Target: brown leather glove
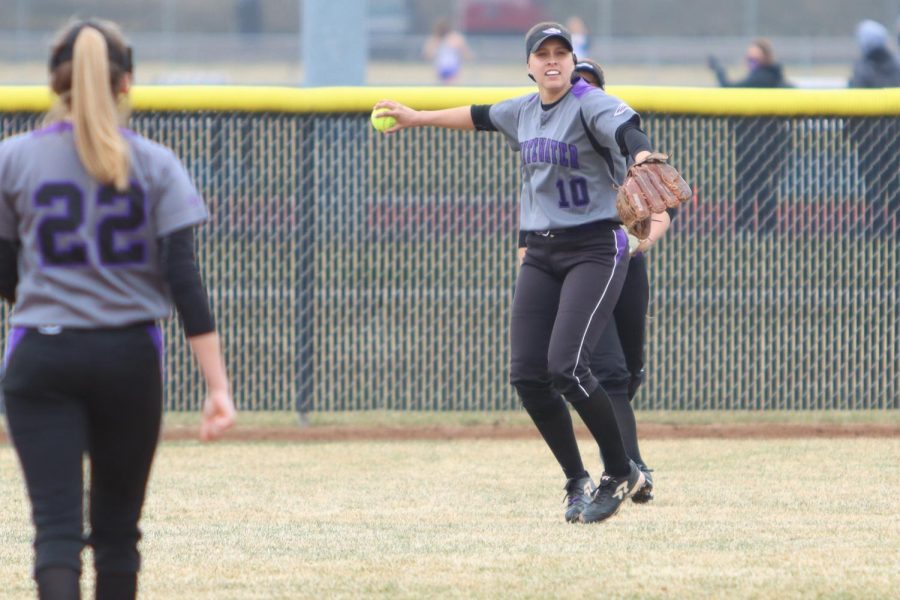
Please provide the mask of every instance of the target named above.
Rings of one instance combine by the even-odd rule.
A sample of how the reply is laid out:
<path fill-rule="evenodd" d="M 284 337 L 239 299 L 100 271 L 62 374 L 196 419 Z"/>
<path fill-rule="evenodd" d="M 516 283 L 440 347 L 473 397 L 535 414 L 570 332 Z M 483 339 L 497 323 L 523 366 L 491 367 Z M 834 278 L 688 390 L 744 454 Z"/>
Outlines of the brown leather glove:
<path fill-rule="evenodd" d="M 624 182 L 618 189 L 617 202 L 617 210 L 623 224 L 639 239 L 645 239 L 650 234 L 650 215 L 663 212 L 668 208 L 674 208 L 691 199 L 692 195 L 690 187 L 675 169 L 667 163 L 668 155 L 661 153 L 652 153 L 641 161 L 632 165 L 629 169 Z"/>

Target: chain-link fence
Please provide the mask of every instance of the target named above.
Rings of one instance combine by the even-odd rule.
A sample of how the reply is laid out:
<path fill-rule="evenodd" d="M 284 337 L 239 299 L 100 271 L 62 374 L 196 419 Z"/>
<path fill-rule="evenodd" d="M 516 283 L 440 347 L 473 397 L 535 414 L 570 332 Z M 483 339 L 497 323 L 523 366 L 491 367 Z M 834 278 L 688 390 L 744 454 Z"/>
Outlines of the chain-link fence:
<path fill-rule="evenodd" d="M 514 284 L 519 162 L 499 135 L 429 129 L 413 130 L 387 138 L 372 131 L 365 115 L 351 114 L 141 113 L 131 123 L 138 131 L 173 148 L 185 162 L 211 208 L 212 219 L 199 236 L 200 255 L 241 408 L 320 410 L 371 409 L 508 409 L 518 405 L 507 377 L 507 317 Z M 696 192 L 697 203 L 680 211 L 668 236 L 649 254 L 651 297 L 646 383 L 636 402 L 640 409 L 847 409 L 900 407 L 900 147 L 900 118 L 750 117 L 746 118 L 645 114 L 645 127 L 657 148 L 668 151 Z M 202 399 L 202 385 L 178 326 L 167 325 L 167 407 L 193 410 Z M 35 114 L 0 114 L 0 136 L 33 128 Z"/>

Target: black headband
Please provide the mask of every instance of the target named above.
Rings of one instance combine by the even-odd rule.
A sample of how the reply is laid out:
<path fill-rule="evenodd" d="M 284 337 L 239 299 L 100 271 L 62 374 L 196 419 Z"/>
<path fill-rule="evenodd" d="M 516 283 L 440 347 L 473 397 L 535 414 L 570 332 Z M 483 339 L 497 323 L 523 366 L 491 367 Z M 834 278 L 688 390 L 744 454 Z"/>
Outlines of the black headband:
<path fill-rule="evenodd" d="M 71 30 L 57 50 L 51 55 L 49 66 L 51 72 L 63 64 L 72 60 L 75 40 L 81 31 L 86 27 L 91 27 L 101 33 L 105 39 L 107 44 L 109 62 L 117 66 L 125 72 L 129 73 L 133 72 L 132 55 L 132 50 L 131 46 L 126 46 L 123 53 L 118 43 L 114 42 L 102 27 L 90 21 L 86 21 L 76 26 Z"/>

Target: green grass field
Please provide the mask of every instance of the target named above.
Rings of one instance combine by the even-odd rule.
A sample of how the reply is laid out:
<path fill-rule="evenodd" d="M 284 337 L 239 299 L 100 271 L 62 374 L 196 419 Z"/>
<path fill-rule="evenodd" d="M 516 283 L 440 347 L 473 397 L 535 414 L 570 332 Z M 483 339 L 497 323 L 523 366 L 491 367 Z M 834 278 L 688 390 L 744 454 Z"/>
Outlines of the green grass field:
<path fill-rule="evenodd" d="M 887 598 L 900 589 L 900 477 L 900 439 L 853 439 L 739 440 L 647 440 L 643 454 L 656 469 L 657 499 L 647 506 L 628 504 L 608 523 L 590 526 L 568 525 L 562 521 L 562 477 L 545 447 L 538 441 L 318 442 L 314 443 L 230 442 L 211 445 L 172 441 L 162 444 L 153 473 L 144 518 L 142 597 L 207 599 L 252 598 L 414 598 L 437 597 L 496 598 L 598 597 L 671 598 Z M 32 598 L 30 522 L 21 476 L 11 447 L 0 445 L 0 582 L 0 598 Z M 595 476 L 599 467 L 595 449 L 585 441 L 581 447 Z M 86 569 L 84 597 L 92 597 L 90 569 Z"/>

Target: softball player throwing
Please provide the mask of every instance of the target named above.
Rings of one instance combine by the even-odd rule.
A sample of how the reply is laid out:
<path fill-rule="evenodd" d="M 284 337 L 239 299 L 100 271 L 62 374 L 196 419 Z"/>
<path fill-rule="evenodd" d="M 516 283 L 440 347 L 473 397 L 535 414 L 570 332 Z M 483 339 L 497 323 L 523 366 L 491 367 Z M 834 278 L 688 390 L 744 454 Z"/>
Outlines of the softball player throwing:
<path fill-rule="evenodd" d="M 568 478 L 565 520 L 591 523 L 609 518 L 644 484 L 644 474 L 627 455 L 610 401 L 589 367 L 589 355 L 609 321 L 624 280 L 629 259 L 628 242 L 616 209 L 616 184 L 624 181 L 627 156 L 639 162 L 651 153 L 649 141 L 640 128 L 640 118 L 627 104 L 580 80 L 572 83 L 575 61 L 570 33 L 561 25 L 549 22 L 536 24 L 526 35 L 526 62 L 529 76 L 537 83 L 538 92 L 492 105 L 474 105 L 435 111 L 416 111 L 393 101 L 383 100 L 374 107 L 397 121 L 388 134 L 410 127 L 433 126 L 467 130 L 500 131 L 521 157 L 522 184 L 520 229 L 526 232 L 527 251 L 517 282 L 511 313 L 510 334 L 511 357 L 510 378 L 524 406 Z M 566 401 L 571 403 L 598 443 L 607 477 L 591 492 L 591 480 L 583 465 Z"/>
<path fill-rule="evenodd" d="M 218 338 L 193 253 L 193 227 L 206 219 L 207 211 L 182 165 L 171 151 L 119 126 L 117 102 L 129 92 L 132 69 L 131 52 L 113 23 L 92 21 L 74 23 L 64 29 L 49 58 L 51 86 L 59 98 L 44 128 L 0 143 L 0 291 L 13 305 L 3 387 L 10 436 L 22 466 L 36 530 L 34 574 L 40 598 L 78 599 L 82 549 L 86 542 L 94 548 L 97 599 L 135 598 L 140 561 L 138 524 L 159 432 L 162 408 L 162 340 L 156 321 L 167 317 L 174 302 L 207 385 L 200 437 L 212 440 L 233 423 L 235 413 Z M 90 461 L 89 536 L 84 537 L 82 457 L 86 453 Z"/>

